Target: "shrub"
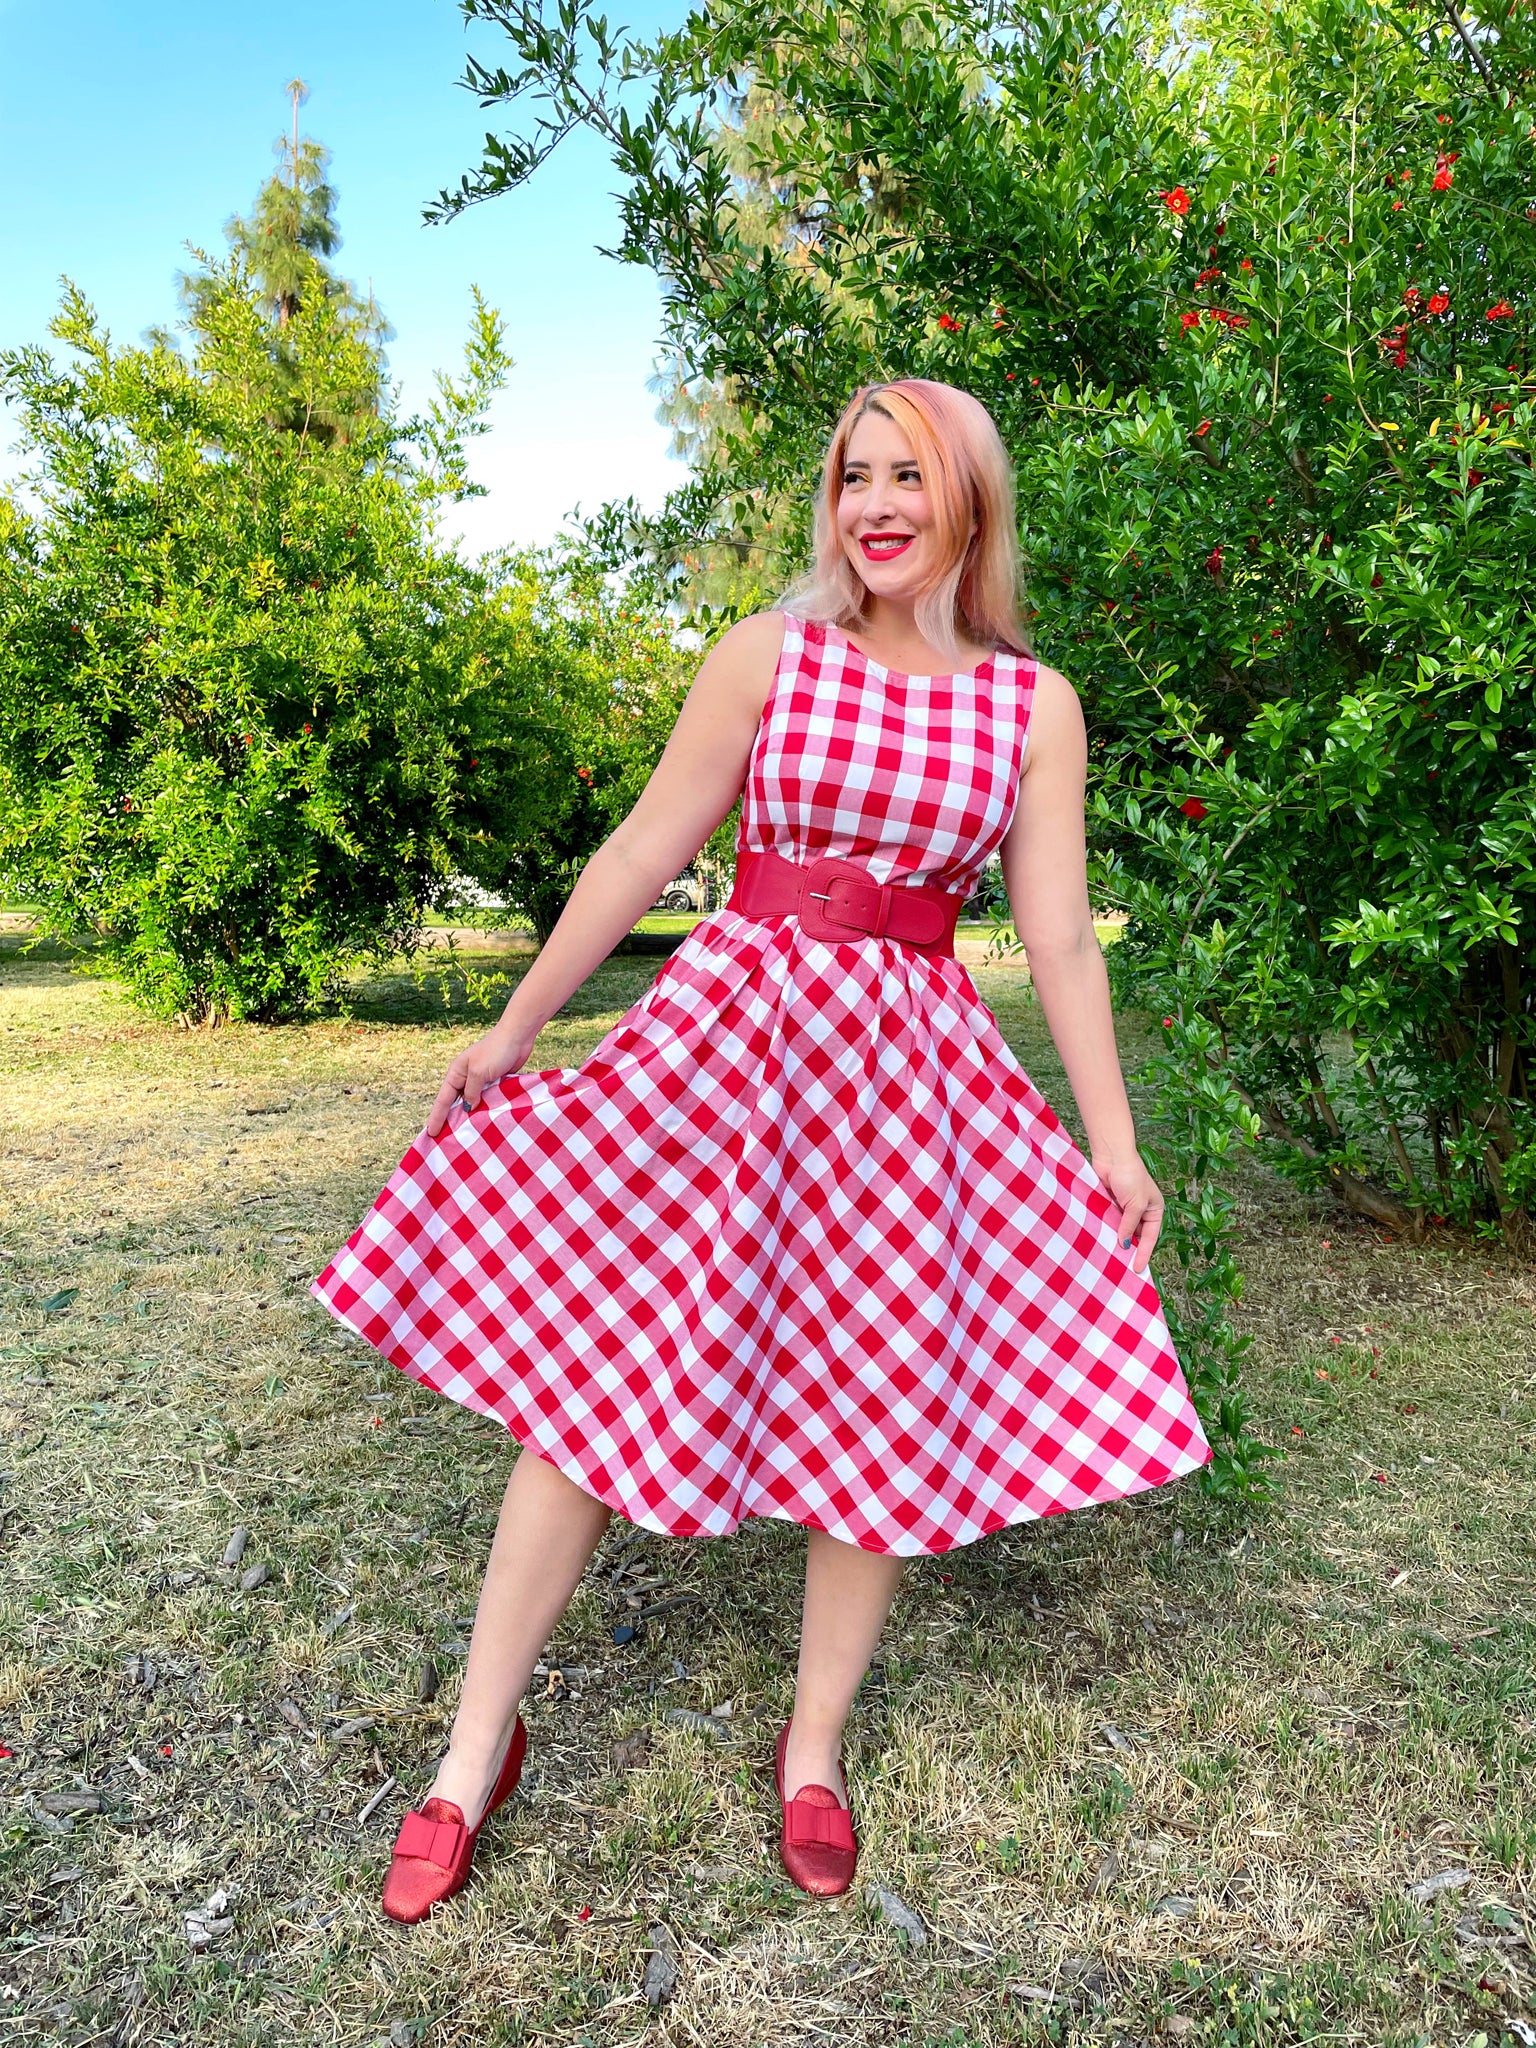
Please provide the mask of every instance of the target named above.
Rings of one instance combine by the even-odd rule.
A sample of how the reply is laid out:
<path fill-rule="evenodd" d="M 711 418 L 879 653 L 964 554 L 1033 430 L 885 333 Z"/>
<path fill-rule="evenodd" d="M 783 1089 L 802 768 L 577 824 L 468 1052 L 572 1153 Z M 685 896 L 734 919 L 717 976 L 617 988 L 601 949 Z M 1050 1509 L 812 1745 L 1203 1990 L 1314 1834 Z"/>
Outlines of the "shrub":
<path fill-rule="evenodd" d="M 485 564 L 485 596 L 477 621 L 472 693 L 465 701 L 465 755 L 456 845 L 461 872 L 506 901 L 531 923 L 541 943 L 549 934 L 584 863 L 633 806 L 666 744 L 696 664 L 679 647 L 664 605 L 638 587 L 614 589 L 595 561 L 570 540 L 550 548 L 500 556 Z M 729 849 L 731 825 L 728 818 L 712 838 L 712 851 Z"/>
<path fill-rule="evenodd" d="M 285 324 L 280 364 L 255 287 L 233 261 L 209 273 L 187 358 L 161 340 L 117 348 L 73 287 L 52 330 L 74 355 L 61 366 L 39 347 L 0 355 L 0 387 L 17 407 L 33 466 L 28 510 L 13 499 L 0 526 L 0 871 L 8 888 L 38 902 L 45 933 L 95 928 L 102 956 L 146 1007 L 193 1022 L 294 1017 L 334 991 L 353 960 L 406 946 L 453 871 L 461 735 L 481 584 L 430 532 L 459 440 L 505 371 L 495 316 L 479 306 L 468 374 L 415 429 L 418 463 L 391 417 L 362 413 L 348 438 L 291 429 L 293 390 L 366 389 L 377 374 L 368 346 L 322 289 L 310 290 Z"/>

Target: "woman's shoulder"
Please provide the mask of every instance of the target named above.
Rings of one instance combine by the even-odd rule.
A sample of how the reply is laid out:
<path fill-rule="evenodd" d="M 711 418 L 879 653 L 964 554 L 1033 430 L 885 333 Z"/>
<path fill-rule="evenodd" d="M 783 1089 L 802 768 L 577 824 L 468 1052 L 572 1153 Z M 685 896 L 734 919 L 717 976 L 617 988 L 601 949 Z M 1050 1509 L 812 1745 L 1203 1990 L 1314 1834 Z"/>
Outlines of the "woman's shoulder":
<path fill-rule="evenodd" d="M 699 674 L 698 683 L 739 697 L 754 722 L 762 717 L 784 654 L 788 628 L 786 615 L 776 611 L 753 614 L 734 622 L 711 646 Z"/>
<path fill-rule="evenodd" d="M 1019 666 L 1028 671 L 1034 691 L 1057 698 L 1069 697 L 1075 699 L 1077 695 L 1076 687 L 1062 672 L 1030 655 L 1018 656 Z"/>
<path fill-rule="evenodd" d="M 778 647 L 787 632 L 802 625 L 800 619 L 777 604 L 768 612 L 749 612 L 745 618 L 738 618 L 725 637 L 739 637 L 740 647 Z"/>
<path fill-rule="evenodd" d="M 1086 740 L 1085 720 L 1077 689 L 1062 672 L 1043 663 L 1036 663 L 1031 656 L 1030 668 L 1028 718 L 1031 752 L 1037 763 L 1042 755 L 1072 758 L 1081 752 Z"/>
<path fill-rule="evenodd" d="M 716 645 L 748 659 L 770 655 L 776 660 L 789 633 L 800 629 L 800 622 L 781 608 L 747 615 L 728 628 Z"/>

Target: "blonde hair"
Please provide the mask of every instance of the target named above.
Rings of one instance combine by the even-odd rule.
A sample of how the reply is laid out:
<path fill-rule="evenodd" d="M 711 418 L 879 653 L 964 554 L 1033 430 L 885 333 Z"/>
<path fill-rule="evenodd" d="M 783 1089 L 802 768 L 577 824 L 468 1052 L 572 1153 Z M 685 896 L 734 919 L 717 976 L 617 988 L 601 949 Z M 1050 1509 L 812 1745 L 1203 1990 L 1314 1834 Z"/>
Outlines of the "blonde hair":
<path fill-rule="evenodd" d="M 915 603 L 915 622 L 924 639 L 947 658 L 960 658 L 960 629 L 976 644 L 1030 652 L 1019 614 L 1021 569 L 1017 539 L 1013 471 L 994 422 L 979 400 L 958 388 L 932 380 L 912 378 L 860 387 L 844 410 L 828 445 L 815 511 L 812 567 L 783 597 L 784 608 L 798 617 L 849 629 L 865 619 L 870 593 L 842 546 L 836 521 L 848 441 L 858 420 L 873 410 L 891 420 L 910 442 L 934 511 L 945 564 Z"/>

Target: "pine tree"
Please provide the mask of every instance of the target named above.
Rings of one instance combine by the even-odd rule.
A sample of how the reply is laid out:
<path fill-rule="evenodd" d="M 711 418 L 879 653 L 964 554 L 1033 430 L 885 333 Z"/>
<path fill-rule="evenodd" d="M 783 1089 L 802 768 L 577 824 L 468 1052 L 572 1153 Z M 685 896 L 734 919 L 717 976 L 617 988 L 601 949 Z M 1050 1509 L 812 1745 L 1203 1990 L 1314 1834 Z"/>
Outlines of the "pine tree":
<path fill-rule="evenodd" d="M 274 423 L 333 442 L 354 439 L 363 420 L 378 415 L 386 366 L 383 350 L 392 332 L 369 291 L 365 298 L 328 263 L 342 242 L 335 216 L 337 194 L 327 177 L 329 150 L 299 132 L 299 109 L 308 95 L 302 80 L 292 80 L 285 89 L 292 103 L 292 126 L 273 145 L 280 169 L 262 186 L 249 216 L 234 215 L 224 229 L 236 262 L 249 279 L 271 322 L 271 350 L 280 372 Z M 316 393 L 312 363 L 308 382 L 302 382 L 288 330 L 303 304 L 321 302 L 340 334 L 365 344 L 366 360 L 374 366 L 363 384 L 357 381 L 358 352 L 351 348 L 337 351 L 351 373 Z M 219 286 L 202 251 L 193 249 L 204 268 L 179 279 L 189 327 L 201 331 Z"/>

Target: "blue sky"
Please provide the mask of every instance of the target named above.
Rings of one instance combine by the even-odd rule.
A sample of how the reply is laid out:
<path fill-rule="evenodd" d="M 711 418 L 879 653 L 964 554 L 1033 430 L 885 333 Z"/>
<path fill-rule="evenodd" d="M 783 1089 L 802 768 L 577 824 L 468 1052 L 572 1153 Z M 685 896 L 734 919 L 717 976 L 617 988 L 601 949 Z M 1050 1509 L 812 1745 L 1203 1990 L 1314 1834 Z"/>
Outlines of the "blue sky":
<path fill-rule="evenodd" d="M 501 124 L 455 83 L 469 46 L 464 20 L 450 0 L 267 0 L 250 9 L 179 0 L 84 0 L 62 12 L 54 0 L 0 0 L 0 132 L 12 195 L 0 224 L 0 348 L 45 339 L 62 273 L 74 278 L 122 341 L 176 316 L 175 278 L 189 241 L 222 251 L 225 219 L 247 208 L 275 163 L 271 146 L 289 118 L 284 83 L 297 75 L 311 87 L 300 129 L 329 147 L 343 240 L 336 265 L 373 292 L 397 332 L 388 356 L 408 408 L 429 395 L 432 371 L 460 360 L 474 282 L 504 314 L 516 367 L 474 458 L 491 495 L 462 507 L 457 524 L 472 547 L 550 539 L 571 507 L 633 494 L 651 506 L 683 478 L 647 387 L 660 325 L 658 289 L 650 272 L 596 254 L 596 245 L 617 243 L 616 174 L 595 140 L 572 136 L 528 186 L 437 228 L 421 225 L 421 206 L 477 160 L 485 128 Z M 682 11 L 661 0 L 609 17 L 645 29 Z M 15 473 L 14 426 L 0 413 L 0 476 Z M 505 41 L 476 27 L 474 49 L 486 62 L 511 56 Z"/>

